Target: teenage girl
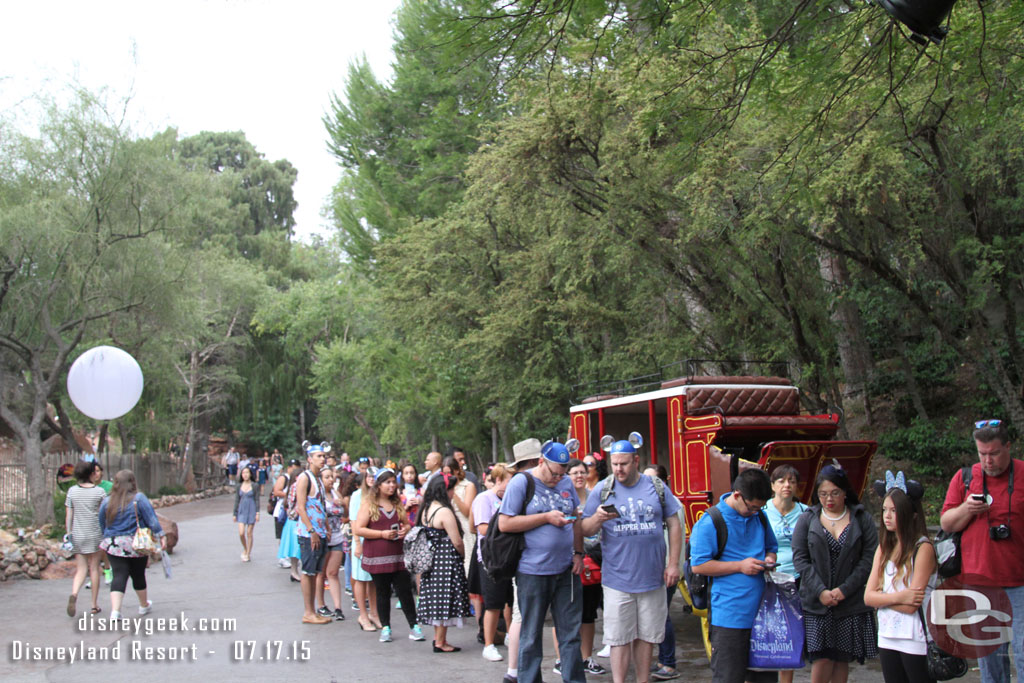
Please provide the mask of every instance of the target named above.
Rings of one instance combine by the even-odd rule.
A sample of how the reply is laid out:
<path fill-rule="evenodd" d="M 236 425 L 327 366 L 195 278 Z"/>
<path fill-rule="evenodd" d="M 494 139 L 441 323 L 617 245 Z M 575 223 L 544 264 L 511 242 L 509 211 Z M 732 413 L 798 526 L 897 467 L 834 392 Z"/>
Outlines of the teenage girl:
<path fill-rule="evenodd" d="M 923 490 L 918 482 L 905 480 L 901 471 L 894 479 L 888 472 L 886 485 L 876 481 L 875 490 L 885 489 L 882 510 L 882 524 L 879 530 L 879 543 L 865 590 L 864 603 L 878 609 L 878 639 L 879 657 L 885 683 L 915 683 L 934 680 L 927 675 L 927 643 L 921 614 L 935 579 L 936 559 L 934 548 L 928 537 L 925 519 L 920 500 Z"/>

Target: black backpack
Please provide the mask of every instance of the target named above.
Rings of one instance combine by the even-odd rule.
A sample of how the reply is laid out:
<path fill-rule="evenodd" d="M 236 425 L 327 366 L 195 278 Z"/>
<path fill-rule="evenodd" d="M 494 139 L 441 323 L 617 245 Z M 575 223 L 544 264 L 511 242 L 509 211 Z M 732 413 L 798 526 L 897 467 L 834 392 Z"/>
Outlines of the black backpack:
<path fill-rule="evenodd" d="M 490 521 L 486 534 L 480 542 L 484 569 L 493 581 L 497 582 L 509 579 L 514 577 L 525 545 L 524 532 L 509 533 L 500 531 L 499 526 L 500 509 L 494 513 Z M 528 473 L 523 473 L 527 480 L 525 494 L 520 515 L 525 514 L 529 502 L 533 499 L 535 492 L 535 486 L 534 477 Z"/>
<path fill-rule="evenodd" d="M 940 530 L 935 539 L 935 546 L 938 556 L 946 556 L 946 560 L 940 560 L 937 569 L 938 576 L 945 579 L 959 575 L 962 569 L 961 546 L 961 537 L 962 531 L 950 533 Z M 961 468 L 962 479 L 965 492 L 968 492 L 973 473 L 971 465 Z"/>
<path fill-rule="evenodd" d="M 691 551 L 690 538 L 687 538 L 685 546 L 683 577 L 689 593 L 693 608 L 699 610 L 707 610 L 710 605 L 710 590 L 712 577 L 694 573 L 691 564 Z M 721 511 L 715 505 L 708 508 L 707 513 L 711 518 L 715 528 L 717 544 L 717 550 L 711 559 L 718 560 L 724 552 L 728 538 L 728 530 Z M 758 512 L 758 517 L 767 535 L 768 521 L 763 510 Z"/>

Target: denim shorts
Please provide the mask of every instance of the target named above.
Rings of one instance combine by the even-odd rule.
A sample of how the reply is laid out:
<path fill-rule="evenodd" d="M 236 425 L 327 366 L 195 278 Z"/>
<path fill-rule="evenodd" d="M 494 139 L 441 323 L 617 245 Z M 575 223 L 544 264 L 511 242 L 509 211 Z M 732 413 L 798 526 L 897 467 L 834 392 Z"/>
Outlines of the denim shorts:
<path fill-rule="evenodd" d="M 309 537 L 299 536 L 298 541 L 300 552 L 300 562 L 302 574 L 311 576 L 315 576 L 323 570 L 327 552 L 326 542 L 322 538 L 317 549 L 313 550 L 311 546 L 311 542 Z"/>

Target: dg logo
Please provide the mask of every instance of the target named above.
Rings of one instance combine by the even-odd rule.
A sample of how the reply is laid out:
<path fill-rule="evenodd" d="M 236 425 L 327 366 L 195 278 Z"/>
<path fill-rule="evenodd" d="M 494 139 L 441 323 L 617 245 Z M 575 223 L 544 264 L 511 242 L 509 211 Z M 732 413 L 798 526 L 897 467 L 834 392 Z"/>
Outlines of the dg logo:
<path fill-rule="evenodd" d="M 980 658 L 992 653 L 1001 645 L 1011 641 L 1013 616 L 1010 599 L 1001 588 L 965 584 L 955 577 L 943 582 L 931 595 L 927 621 L 933 638 L 942 649 L 951 654 L 966 658 Z"/>

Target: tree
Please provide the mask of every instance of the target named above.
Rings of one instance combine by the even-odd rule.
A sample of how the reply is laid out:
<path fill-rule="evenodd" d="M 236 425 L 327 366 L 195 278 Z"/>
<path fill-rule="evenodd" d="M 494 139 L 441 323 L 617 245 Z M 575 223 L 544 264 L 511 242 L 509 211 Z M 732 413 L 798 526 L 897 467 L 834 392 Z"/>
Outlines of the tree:
<path fill-rule="evenodd" d="M 161 139 L 133 140 L 124 127 L 110 120 L 99 101 L 82 92 L 74 104 L 64 110 L 51 105 L 37 139 L 5 130 L 0 170 L 0 414 L 23 444 L 34 521 L 41 522 L 52 516 L 41 467 L 41 435 L 48 401 L 58 392 L 73 352 L 106 321 L 116 315 L 159 306 L 179 280 L 178 260 L 167 238 L 187 221 L 189 195 L 203 187 L 169 159 Z"/>

